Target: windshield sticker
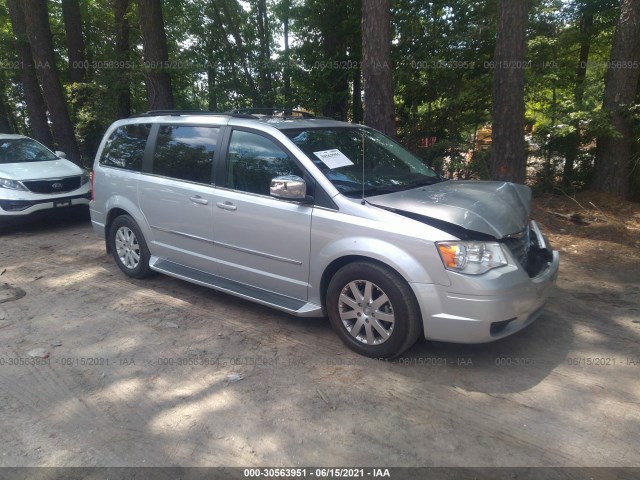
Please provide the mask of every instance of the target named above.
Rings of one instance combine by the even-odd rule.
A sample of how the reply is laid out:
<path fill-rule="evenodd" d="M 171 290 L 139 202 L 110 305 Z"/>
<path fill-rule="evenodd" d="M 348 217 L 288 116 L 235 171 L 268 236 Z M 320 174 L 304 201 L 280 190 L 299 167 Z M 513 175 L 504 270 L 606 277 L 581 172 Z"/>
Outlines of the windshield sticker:
<path fill-rule="evenodd" d="M 333 169 L 348 166 L 354 165 L 354 163 L 338 149 L 332 149 L 323 151 L 313 152 L 328 168 Z"/>

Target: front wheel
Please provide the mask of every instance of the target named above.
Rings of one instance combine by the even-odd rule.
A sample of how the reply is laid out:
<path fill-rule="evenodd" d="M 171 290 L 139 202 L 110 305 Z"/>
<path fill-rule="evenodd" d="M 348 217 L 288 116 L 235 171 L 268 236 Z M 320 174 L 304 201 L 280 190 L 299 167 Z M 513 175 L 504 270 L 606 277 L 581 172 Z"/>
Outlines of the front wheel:
<path fill-rule="evenodd" d="M 329 318 L 333 328 L 346 345 L 360 354 L 374 358 L 392 358 L 400 355 L 415 343 L 421 333 L 421 319 L 417 302 L 414 295 L 406 281 L 392 270 L 372 262 L 356 262 L 342 267 L 333 277 L 328 286 L 326 305 Z"/>
<path fill-rule="evenodd" d="M 116 218 L 111 225 L 109 237 L 110 247 L 115 261 L 119 268 L 127 275 L 134 278 L 142 278 L 146 276 L 150 273 L 149 263 L 150 255 L 146 242 L 136 222 L 128 215 L 123 215 Z"/>

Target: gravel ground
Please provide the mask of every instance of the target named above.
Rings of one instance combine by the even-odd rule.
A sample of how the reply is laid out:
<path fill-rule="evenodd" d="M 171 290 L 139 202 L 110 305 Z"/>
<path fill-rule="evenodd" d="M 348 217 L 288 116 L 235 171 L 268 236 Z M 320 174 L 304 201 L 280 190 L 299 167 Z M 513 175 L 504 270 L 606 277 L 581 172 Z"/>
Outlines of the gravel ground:
<path fill-rule="evenodd" d="M 553 243 L 561 249 L 561 271 L 557 287 L 542 317 L 523 332 L 493 344 L 469 346 L 420 341 L 405 357 L 391 362 L 369 360 L 347 350 L 333 333 L 327 319 L 300 319 L 159 274 L 139 282 L 121 274 L 84 217 L 57 217 L 29 225 L 0 229 L 0 419 L 3 441 L 0 466 L 466 466 L 479 467 L 508 466 L 638 466 L 640 462 L 640 266 L 638 245 L 627 245 L 619 234 L 595 240 L 561 217 L 548 215 L 544 224 Z M 538 210 L 544 213 L 558 205 L 544 204 Z"/>

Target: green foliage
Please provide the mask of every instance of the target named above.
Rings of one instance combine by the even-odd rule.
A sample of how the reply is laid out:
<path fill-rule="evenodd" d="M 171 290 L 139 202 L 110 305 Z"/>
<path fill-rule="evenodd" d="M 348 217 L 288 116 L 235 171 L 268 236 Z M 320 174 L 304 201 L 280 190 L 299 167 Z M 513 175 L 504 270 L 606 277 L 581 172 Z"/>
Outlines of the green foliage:
<path fill-rule="evenodd" d="M 395 64 L 396 104 L 400 127 L 399 134 L 404 144 L 416 152 L 420 140 L 436 137 L 437 143 L 422 154 L 428 162 L 438 165 L 446 161 L 460 163 L 468 150 L 473 149 L 470 141 L 476 128 L 490 120 L 491 94 L 491 71 L 488 65 L 493 55 L 495 31 L 495 1 L 466 1 L 460 2 L 436 1 L 427 3 L 415 0 L 400 0 L 395 2 L 393 16 L 397 40 L 394 44 L 393 52 Z"/>
<path fill-rule="evenodd" d="M 536 0 L 531 15 L 528 49 L 531 68 L 527 70 L 526 91 L 527 120 L 531 128 L 531 141 L 532 149 L 529 164 L 535 171 L 535 181 L 541 190 L 552 191 L 562 182 L 564 189 L 579 189 L 585 187 L 592 173 L 596 138 L 615 134 L 608 115 L 601 108 L 604 89 L 604 77 L 610 52 L 612 35 L 618 15 L 616 0 Z M 588 45 L 588 56 L 585 60 L 580 58 L 581 48 Z M 585 68 L 582 80 L 578 73 L 581 66 Z M 564 169 L 567 163 L 574 165 L 570 170 Z M 590 16 L 591 24 L 584 22 Z"/>
<path fill-rule="evenodd" d="M 354 117 L 361 71 L 361 0 L 164 0 L 163 9 L 169 49 L 169 63 L 176 108 L 224 111 L 241 107 L 286 106 L 350 119 Z M 431 0 L 393 0 L 392 5 L 392 54 L 398 134 L 401 142 L 446 175 L 467 178 L 486 178 L 488 150 L 474 142 L 475 134 L 491 122 L 492 62 L 495 43 L 497 0 Z M 540 188 L 580 188 L 587 183 L 592 168 L 595 138 L 617 135 L 606 112 L 601 109 L 606 69 L 619 8 L 618 0 L 532 0 L 528 36 L 528 62 L 526 66 L 526 114 L 530 144 L 530 164 Z M 114 66 L 116 34 L 112 0 L 80 1 L 87 52 L 88 83 L 68 85 L 68 65 L 61 0 L 51 0 L 48 4 L 58 67 L 66 90 L 84 162 L 90 162 L 105 127 L 118 117 L 118 84 L 129 85 L 132 113 L 148 109 L 136 0 L 132 0 L 127 16 L 130 27 L 129 63 Z M 0 69 L 0 100 L 8 107 L 11 122 L 20 133 L 30 133 L 18 69 Z M 0 64 L 15 65 L 14 38 L 5 3 L 0 6 Z M 590 47 L 583 80 L 578 75 L 581 47 Z M 284 23 L 289 25 L 290 51 L 283 50 Z M 629 106 L 627 114 L 638 121 L 638 105 Z M 565 179 L 567 159 L 572 161 L 571 177 Z M 640 165 L 633 169 L 640 185 Z M 259 21 L 262 4 L 267 14 Z M 428 138 L 429 148 L 418 146 Z"/>

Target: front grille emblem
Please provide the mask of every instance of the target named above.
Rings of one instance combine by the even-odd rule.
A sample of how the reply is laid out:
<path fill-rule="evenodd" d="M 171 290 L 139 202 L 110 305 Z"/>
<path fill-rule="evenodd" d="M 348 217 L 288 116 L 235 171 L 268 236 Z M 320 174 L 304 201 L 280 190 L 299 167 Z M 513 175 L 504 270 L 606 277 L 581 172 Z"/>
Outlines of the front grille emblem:
<path fill-rule="evenodd" d="M 61 183 L 58 182 L 54 183 L 51 186 L 53 189 L 58 190 L 62 189 L 65 186 Z"/>

